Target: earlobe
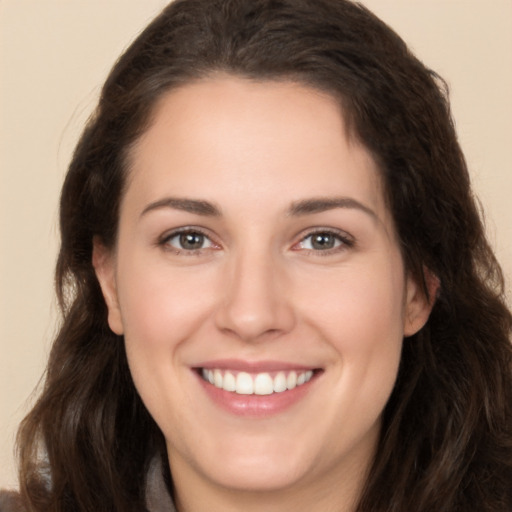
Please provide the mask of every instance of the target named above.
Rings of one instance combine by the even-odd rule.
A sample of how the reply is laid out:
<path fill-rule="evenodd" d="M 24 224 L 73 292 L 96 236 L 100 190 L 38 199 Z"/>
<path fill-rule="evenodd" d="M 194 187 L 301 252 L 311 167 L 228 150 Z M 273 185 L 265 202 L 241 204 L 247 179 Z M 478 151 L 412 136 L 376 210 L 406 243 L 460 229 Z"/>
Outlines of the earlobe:
<path fill-rule="evenodd" d="M 104 299 L 108 309 L 108 321 L 110 329 L 116 334 L 122 335 L 124 331 L 118 299 L 115 275 L 115 264 L 114 257 L 111 251 L 109 250 L 95 237 L 93 241 L 93 246 L 92 263 L 103 294 Z"/>
<path fill-rule="evenodd" d="M 435 302 L 440 285 L 439 279 L 429 270 L 425 267 L 424 272 L 425 285 L 428 293 L 425 292 L 422 286 L 419 286 L 415 279 L 408 276 L 406 286 L 406 300 L 404 322 L 404 337 L 415 335 L 427 322 Z"/>

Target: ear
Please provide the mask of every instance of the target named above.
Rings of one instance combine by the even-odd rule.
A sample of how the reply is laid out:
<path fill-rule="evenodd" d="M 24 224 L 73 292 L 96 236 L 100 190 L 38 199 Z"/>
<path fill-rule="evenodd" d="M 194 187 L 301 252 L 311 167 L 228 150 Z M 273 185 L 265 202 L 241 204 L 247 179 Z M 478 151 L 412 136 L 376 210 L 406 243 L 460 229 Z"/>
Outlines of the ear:
<path fill-rule="evenodd" d="M 93 240 L 93 246 L 92 263 L 104 297 L 108 310 L 108 322 L 110 328 L 115 334 L 122 335 L 124 331 L 121 314 L 119 306 L 115 272 L 115 258 L 111 250 L 106 248 L 96 236 Z"/>
<path fill-rule="evenodd" d="M 418 284 L 416 279 L 411 276 L 407 276 L 406 289 L 404 323 L 404 336 L 407 337 L 414 335 L 426 324 L 435 302 L 440 285 L 439 279 L 428 269 L 424 267 L 424 280 L 428 294 L 428 297 L 423 287 Z"/>

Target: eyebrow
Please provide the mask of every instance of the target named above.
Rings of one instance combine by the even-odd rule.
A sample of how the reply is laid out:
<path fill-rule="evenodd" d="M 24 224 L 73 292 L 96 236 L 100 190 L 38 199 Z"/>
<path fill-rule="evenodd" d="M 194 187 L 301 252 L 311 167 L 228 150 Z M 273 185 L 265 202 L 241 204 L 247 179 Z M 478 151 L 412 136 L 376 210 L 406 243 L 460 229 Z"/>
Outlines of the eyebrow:
<path fill-rule="evenodd" d="M 293 202 L 287 213 L 292 216 L 299 216 L 319 213 L 338 208 L 356 209 L 360 210 L 376 220 L 378 219 L 377 214 L 371 209 L 353 198 L 343 197 L 334 197 L 330 198 L 314 198 Z"/>
<path fill-rule="evenodd" d="M 148 212 L 163 208 L 171 208 L 203 216 L 212 216 L 217 217 L 221 215 L 220 209 L 216 206 L 208 201 L 185 198 L 168 197 L 163 199 L 153 202 L 146 206 L 142 212 L 141 217 L 148 213 Z"/>
<path fill-rule="evenodd" d="M 319 213 L 337 208 L 356 209 L 361 211 L 367 214 L 374 219 L 378 219 L 376 213 L 368 207 L 353 198 L 343 197 L 333 197 L 331 198 L 313 198 L 301 200 L 293 202 L 288 210 L 287 214 L 291 216 L 300 216 Z M 218 217 L 222 216 L 220 208 L 208 201 L 188 198 L 167 197 L 151 203 L 145 207 L 141 214 L 141 217 L 152 211 L 164 208 L 171 208 L 202 216 Z"/>

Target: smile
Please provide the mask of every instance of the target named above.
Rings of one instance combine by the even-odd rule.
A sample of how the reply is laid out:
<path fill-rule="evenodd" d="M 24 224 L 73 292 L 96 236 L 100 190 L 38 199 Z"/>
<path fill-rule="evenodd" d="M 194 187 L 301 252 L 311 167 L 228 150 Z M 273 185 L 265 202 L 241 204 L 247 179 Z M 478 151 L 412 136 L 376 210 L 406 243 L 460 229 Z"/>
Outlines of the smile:
<path fill-rule="evenodd" d="M 203 379 L 219 389 L 241 395 L 270 395 L 275 393 L 279 393 L 296 388 L 310 381 L 314 374 L 313 370 L 301 371 L 282 371 L 270 373 L 266 372 L 252 374 L 247 372 L 228 371 L 219 369 L 210 369 L 202 368 L 201 375 Z"/>

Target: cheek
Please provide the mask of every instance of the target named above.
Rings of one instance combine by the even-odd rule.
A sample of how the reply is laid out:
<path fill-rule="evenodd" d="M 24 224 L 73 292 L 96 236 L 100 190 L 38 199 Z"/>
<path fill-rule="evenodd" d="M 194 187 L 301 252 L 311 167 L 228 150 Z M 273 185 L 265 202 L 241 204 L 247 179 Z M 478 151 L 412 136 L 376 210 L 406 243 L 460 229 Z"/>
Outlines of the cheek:
<path fill-rule="evenodd" d="M 169 367 L 172 362 L 173 346 L 179 344 L 179 338 L 170 337 L 171 328 L 176 322 L 168 295 L 162 293 L 162 287 L 154 282 L 146 272 L 142 277 L 133 272 L 120 283 L 119 290 L 121 312 L 123 319 L 125 347 L 129 366 L 136 387 L 147 407 L 153 414 L 154 404 L 162 401 L 160 378 L 161 368 Z"/>
<path fill-rule="evenodd" d="M 404 322 L 404 279 L 400 271 L 401 267 L 377 261 L 369 265 L 352 266 L 324 276 L 314 275 L 309 282 L 303 279 L 301 289 L 303 315 L 326 330 L 332 342 L 337 345 L 336 339 L 342 345 L 354 346 L 362 349 L 382 346 L 387 341 L 402 339 Z"/>
<path fill-rule="evenodd" d="M 374 262 L 373 266 L 364 266 L 359 269 L 352 267 L 345 272 L 340 271 L 338 277 L 316 282 L 315 293 L 309 293 L 309 297 L 303 301 L 304 316 L 312 327 L 320 333 L 324 341 L 328 343 L 336 355 L 335 359 L 339 364 L 339 380 L 336 384 L 338 392 L 348 400 L 353 400 L 353 405 L 357 407 L 357 402 L 367 404 L 369 410 L 383 408 L 395 381 L 400 359 L 403 337 L 403 305 L 404 283 L 400 265 L 389 265 L 385 263 Z"/>
<path fill-rule="evenodd" d="M 211 313 L 213 302 L 218 294 L 215 274 L 211 271 L 207 273 L 188 268 L 180 269 L 171 268 L 163 261 L 145 261 L 144 257 L 133 257 L 119 262 L 118 283 L 118 293 L 128 355 L 137 366 L 157 366 L 173 357 L 174 351 L 185 341 L 197 332 Z"/>
<path fill-rule="evenodd" d="M 178 269 L 170 267 L 166 262 L 136 258 L 132 254 L 131 259 L 119 262 L 119 296 L 125 332 L 125 345 L 130 372 L 137 391 L 148 411 L 167 439 L 171 439 L 174 446 L 186 451 L 194 435 L 198 431 L 197 418 L 201 411 L 197 410 L 197 398 L 194 394 L 195 387 L 190 385 L 190 372 L 186 364 L 191 344 L 194 348 L 198 339 L 205 339 L 205 329 L 212 314 L 213 299 L 221 293 L 217 288 L 217 273 L 185 268 Z M 196 440 L 193 445 L 198 445 L 202 440 Z M 205 435 L 200 427 L 200 434 Z"/>
<path fill-rule="evenodd" d="M 196 272 L 187 276 L 187 270 L 179 271 L 169 270 L 169 266 L 153 260 L 149 263 L 142 258 L 137 258 L 133 256 L 119 262 L 118 273 L 118 291 L 120 307 L 123 320 L 125 345 L 128 362 L 134 383 L 143 401 L 153 417 L 164 431 L 171 431 L 169 424 L 173 425 L 175 411 L 185 410 L 191 403 L 190 393 L 181 377 L 184 349 L 189 341 L 200 334 L 205 322 L 210 315 L 214 285 L 209 277 Z M 174 393 L 169 393 L 168 389 L 173 389 Z"/>

